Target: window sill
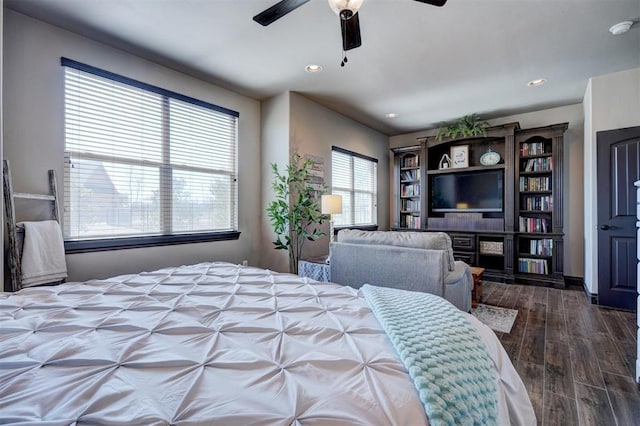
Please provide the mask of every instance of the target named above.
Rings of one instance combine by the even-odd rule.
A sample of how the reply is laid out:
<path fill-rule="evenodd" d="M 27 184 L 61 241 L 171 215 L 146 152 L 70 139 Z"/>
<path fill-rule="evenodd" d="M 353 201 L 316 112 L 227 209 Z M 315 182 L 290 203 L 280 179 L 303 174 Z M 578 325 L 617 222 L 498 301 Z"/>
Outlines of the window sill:
<path fill-rule="evenodd" d="M 222 232 L 195 234 L 166 235 L 120 238 L 114 238 L 94 239 L 65 241 L 64 245 L 66 254 L 126 249 L 157 246 L 162 246 L 206 242 L 235 240 L 239 239 L 240 231 L 226 231 Z"/>

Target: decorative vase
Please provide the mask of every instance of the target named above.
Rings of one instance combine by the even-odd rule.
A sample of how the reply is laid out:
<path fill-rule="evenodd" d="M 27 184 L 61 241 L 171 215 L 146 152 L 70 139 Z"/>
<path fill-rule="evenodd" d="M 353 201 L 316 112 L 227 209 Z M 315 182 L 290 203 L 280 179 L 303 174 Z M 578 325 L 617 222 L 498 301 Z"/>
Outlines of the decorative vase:
<path fill-rule="evenodd" d="M 439 163 L 439 169 L 447 169 L 451 167 L 451 160 L 448 154 L 445 153 L 442 157 Z"/>

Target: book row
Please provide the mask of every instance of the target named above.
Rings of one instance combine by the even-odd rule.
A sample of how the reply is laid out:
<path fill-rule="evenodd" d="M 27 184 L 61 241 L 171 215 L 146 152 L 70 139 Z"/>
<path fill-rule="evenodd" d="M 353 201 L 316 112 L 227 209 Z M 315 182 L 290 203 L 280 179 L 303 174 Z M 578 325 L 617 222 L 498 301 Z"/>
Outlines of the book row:
<path fill-rule="evenodd" d="M 421 205 L 420 200 L 416 200 L 404 199 L 402 201 L 402 211 L 414 211 L 419 212 L 421 207 Z"/>
<path fill-rule="evenodd" d="M 402 217 L 402 222 L 401 226 L 408 228 L 415 229 L 419 229 L 421 228 L 421 224 L 420 217 L 416 216 L 407 215 Z"/>
<path fill-rule="evenodd" d="M 519 180 L 519 191 L 548 191 L 552 190 L 551 180 L 551 176 L 537 177 L 525 177 L 521 176 Z"/>
<path fill-rule="evenodd" d="M 552 210 L 553 206 L 553 197 L 550 195 L 545 195 L 543 196 L 524 196 L 522 204 L 521 209 L 531 211 L 543 211 L 548 212 Z"/>
<path fill-rule="evenodd" d="M 546 233 L 551 232 L 550 219 L 548 218 L 539 218 L 527 217 L 519 216 L 519 232 L 540 233 Z"/>
<path fill-rule="evenodd" d="M 406 197 L 419 196 L 420 194 L 420 184 L 409 184 L 405 185 L 401 185 L 401 196 Z"/>
<path fill-rule="evenodd" d="M 539 240 L 531 240 L 529 246 L 530 244 L 530 254 L 534 255 L 545 256 L 551 256 L 553 252 L 553 240 L 549 239 L 541 239 Z"/>
<path fill-rule="evenodd" d="M 544 146 L 543 142 L 536 142 L 532 143 L 522 143 L 520 147 L 520 156 L 529 156 L 543 154 L 545 153 Z"/>
<path fill-rule="evenodd" d="M 416 169 L 414 170 L 410 170 L 402 171 L 401 174 L 401 180 L 406 181 L 420 180 L 420 169 Z"/>
<path fill-rule="evenodd" d="M 535 171 L 535 172 L 542 171 L 553 171 L 553 157 L 544 157 L 540 158 L 527 159 L 523 164 L 522 170 L 526 172 L 530 172 Z"/>
<path fill-rule="evenodd" d="M 529 273 L 544 274 L 548 274 L 548 263 L 546 259 L 519 258 L 518 261 L 518 266 L 519 272 Z"/>
<path fill-rule="evenodd" d="M 407 156 L 409 157 L 404 157 L 401 161 L 401 167 L 404 168 L 415 167 L 419 167 L 419 157 L 417 156 Z"/>

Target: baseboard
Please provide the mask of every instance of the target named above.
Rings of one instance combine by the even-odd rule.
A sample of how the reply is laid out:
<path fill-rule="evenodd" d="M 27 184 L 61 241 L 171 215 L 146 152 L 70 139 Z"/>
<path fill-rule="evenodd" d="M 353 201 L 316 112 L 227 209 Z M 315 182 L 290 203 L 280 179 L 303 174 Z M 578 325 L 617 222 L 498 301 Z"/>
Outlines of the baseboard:
<path fill-rule="evenodd" d="M 564 279 L 567 286 L 568 287 L 579 289 L 583 292 L 591 304 L 598 305 L 598 295 L 590 292 L 587 288 L 583 278 L 579 277 L 564 276 Z"/>
<path fill-rule="evenodd" d="M 581 289 L 584 288 L 584 282 L 583 278 L 579 277 L 565 276 L 564 277 L 565 284 L 569 287 L 577 287 Z"/>
<path fill-rule="evenodd" d="M 515 282 L 517 284 L 526 284 L 539 285 L 548 287 L 563 288 L 570 289 L 583 292 L 591 304 L 598 305 L 598 295 L 590 292 L 587 288 L 583 278 L 579 277 L 563 276 L 564 283 L 560 282 L 555 284 L 551 283 L 533 280 L 528 281 L 520 276 Z M 513 275 L 509 276 L 498 271 L 486 270 L 482 278 L 486 281 L 498 282 L 510 284 L 514 284 L 514 277 Z M 558 287 L 564 285 L 564 287 Z"/>
<path fill-rule="evenodd" d="M 514 275 L 515 283 L 520 284 L 554 288 L 559 289 L 564 289 L 567 287 L 563 276 L 544 275 L 532 274 L 516 273 Z"/>

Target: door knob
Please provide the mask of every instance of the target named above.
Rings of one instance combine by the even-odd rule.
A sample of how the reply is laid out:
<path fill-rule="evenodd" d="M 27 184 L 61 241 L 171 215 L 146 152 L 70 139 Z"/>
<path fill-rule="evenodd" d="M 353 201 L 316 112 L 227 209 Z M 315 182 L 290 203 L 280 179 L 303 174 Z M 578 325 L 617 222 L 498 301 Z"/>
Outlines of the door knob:
<path fill-rule="evenodd" d="M 605 224 L 606 225 L 601 225 L 600 228 L 602 230 L 611 230 L 618 229 L 618 227 L 614 226 L 607 225 Z"/>

